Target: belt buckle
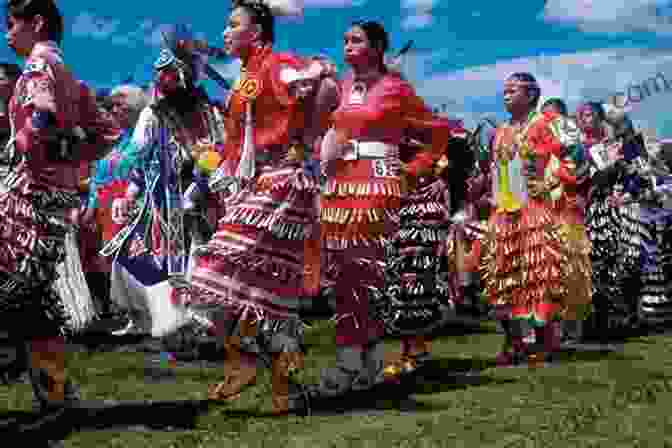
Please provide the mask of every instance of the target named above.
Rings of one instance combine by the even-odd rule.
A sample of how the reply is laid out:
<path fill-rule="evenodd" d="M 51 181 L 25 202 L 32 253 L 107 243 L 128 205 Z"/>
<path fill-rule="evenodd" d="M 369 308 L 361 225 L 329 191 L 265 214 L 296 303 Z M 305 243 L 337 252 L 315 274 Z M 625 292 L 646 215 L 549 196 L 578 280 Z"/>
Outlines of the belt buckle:
<path fill-rule="evenodd" d="M 352 149 L 345 152 L 344 157 L 343 155 L 343 160 L 349 161 L 354 160 L 359 160 L 360 156 L 359 155 L 359 142 L 356 140 L 350 140 L 347 142 L 351 145 Z"/>

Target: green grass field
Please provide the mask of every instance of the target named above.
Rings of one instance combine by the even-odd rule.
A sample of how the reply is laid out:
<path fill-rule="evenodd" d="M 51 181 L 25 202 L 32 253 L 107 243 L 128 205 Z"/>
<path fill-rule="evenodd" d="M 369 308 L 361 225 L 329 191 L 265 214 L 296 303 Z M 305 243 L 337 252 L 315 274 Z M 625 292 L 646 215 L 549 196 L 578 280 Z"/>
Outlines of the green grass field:
<path fill-rule="evenodd" d="M 140 431 L 128 429 L 85 429 L 72 433 L 65 441 L 66 447 L 167 447 L 255 448 L 260 447 L 336 448 L 451 447 L 606 447 L 672 447 L 672 336 L 659 335 L 636 338 L 627 342 L 622 350 L 610 354 L 578 353 L 564 356 L 556 367 L 532 369 L 526 368 L 498 369 L 491 366 L 503 336 L 494 333 L 494 325 L 487 323 L 485 333 L 440 337 L 434 344 L 434 359 L 424 379 L 412 387 L 412 394 L 406 398 L 362 396 L 357 410 L 339 415 L 315 415 L 311 417 L 274 417 L 264 414 L 270 410 L 270 385 L 267 373 L 233 405 L 212 405 L 196 418 L 195 429 L 187 431 Z M 150 400 L 203 400 L 207 384 L 217 379 L 221 372 L 214 368 L 178 368 L 177 382 L 149 383 L 145 381 L 144 356 L 140 354 L 98 353 L 73 355 L 71 372 L 81 386 L 83 399 Z M 306 333 L 310 348 L 303 377 L 305 381 L 316 381 L 321 369 L 334 362 L 333 328 L 324 322 Z M 31 392 L 28 385 L 21 384 L 8 387 L 0 386 L 0 413 L 30 409 Z M 475 376 L 454 375 L 455 371 L 479 370 Z M 392 351 L 398 348 L 394 340 L 387 344 Z"/>

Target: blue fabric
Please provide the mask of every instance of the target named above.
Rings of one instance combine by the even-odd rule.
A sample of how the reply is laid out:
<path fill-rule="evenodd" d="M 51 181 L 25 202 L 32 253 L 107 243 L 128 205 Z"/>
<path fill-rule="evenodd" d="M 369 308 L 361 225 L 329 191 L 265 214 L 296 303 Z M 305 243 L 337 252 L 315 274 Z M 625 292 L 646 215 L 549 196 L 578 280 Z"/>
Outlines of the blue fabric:
<path fill-rule="evenodd" d="M 53 113 L 47 111 L 35 110 L 32 114 L 31 119 L 33 128 L 41 130 L 56 124 L 56 119 Z"/>
<path fill-rule="evenodd" d="M 107 157 L 96 162 L 94 173 L 90 182 L 89 189 L 89 194 L 87 203 L 89 208 L 96 208 L 101 205 L 98 203 L 97 194 L 98 189 L 116 180 L 123 180 L 128 179 L 130 170 L 133 165 L 133 161 L 126 158 L 127 154 L 132 153 L 131 148 L 132 142 L 131 140 L 132 130 L 128 129 L 123 133 L 114 149 Z M 118 156 L 121 160 L 114 160 Z"/>
<path fill-rule="evenodd" d="M 311 159 L 304 162 L 303 167 L 305 175 L 309 177 L 320 177 L 320 160 Z"/>

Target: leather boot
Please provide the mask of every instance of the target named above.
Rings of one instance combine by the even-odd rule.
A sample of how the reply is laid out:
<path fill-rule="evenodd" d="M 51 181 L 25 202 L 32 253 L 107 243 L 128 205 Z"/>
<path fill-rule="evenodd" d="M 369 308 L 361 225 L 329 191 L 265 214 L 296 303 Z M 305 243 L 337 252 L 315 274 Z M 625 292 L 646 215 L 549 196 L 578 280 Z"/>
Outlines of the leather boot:
<path fill-rule="evenodd" d="M 399 353 L 391 353 L 387 356 L 385 356 L 385 365 L 383 373 L 386 381 L 397 381 L 400 376 L 405 372 L 405 367 L 408 361 L 411 348 L 411 343 L 410 338 L 403 338 L 401 341 L 401 349 Z"/>
<path fill-rule="evenodd" d="M 61 339 L 56 338 L 48 340 L 31 341 L 30 354 L 30 359 L 31 369 L 33 373 L 33 388 L 38 400 L 44 405 L 51 406 L 59 406 L 65 403 L 66 397 L 65 389 L 66 387 L 65 354 L 63 345 Z"/>
<path fill-rule="evenodd" d="M 287 414 L 292 407 L 289 390 L 289 378 L 304 366 L 304 360 L 303 353 L 299 352 L 283 352 L 273 354 L 271 378 L 273 414 Z"/>
<path fill-rule="evenodd" d="M 256 384 L 257 373 L 256 356 L 241 352 L 241 340 L 240 336 L 227 336 L 224 341 L 224 350 L 226 359 L 224 365 L 225 375 L 223 381 L 214 385 L 209 386 L 208 393 L 208 399 L 215 401 L 233 401 L 239 398 L 243 389 L 249 386 Z"/>

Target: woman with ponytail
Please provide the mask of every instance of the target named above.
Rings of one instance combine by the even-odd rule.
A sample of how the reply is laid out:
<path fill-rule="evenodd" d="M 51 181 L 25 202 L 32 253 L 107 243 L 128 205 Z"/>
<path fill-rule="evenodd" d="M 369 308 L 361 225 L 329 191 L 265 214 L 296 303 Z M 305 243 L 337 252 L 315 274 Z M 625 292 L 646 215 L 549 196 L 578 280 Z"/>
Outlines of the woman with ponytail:
<path fill-rule="evenodd" d="M 321 133 L 322 114 L 332 109 L 327 92 L 335 89 L 329 68 L 317 60 L 310 61 L 292 54 L 274 52 L 274 15 L 295 13 L 292 3 L 280 1 L 241 0 L 234 3 L 224 35 L 224 51 L 242 62 L 240 77 L 234 86 L 225 111 L 226 142 L 223 149 L 224 159 L 211 179 L 211 191 L 216 192 L 219 184 L 233 186 L 237 192 L 224 201 L 225 213 L 211 239 L 198 250 L 188 302 L 192 307 L 216 311 L 217 331 L 226 352 L 225 379 L 209 388 L 209 399 L 220 401 L 236 400 L 244 388 L 255 383 L 257 378 L 257 359 L 270 354 L 273 410 L 279 414 L 295 409 L 289 387 L 289 375 L 303 364 L 303 354 L 301 350 L 302 328 L 299 312 L 312 294 L 308 290 L 314 283 L 308 268 L 315 264 L 314 245 L 308 241 L 317 236 L 317 202 L 319 190 L 318 178 L 305 167 L 313 146 Z"/>
<path fill-rule="evenodd" d="M 322 171 L 327 180 L 321 199 L 320 219 L 323 250 L 328 260 L 328 277 L 335 286 L 337 359 L 335 367 L 326 371 L 322 379 L 320 390 L 323 395 L 339 395 L 350 390 L 366 389 L 383 380 L 384 358 L 382 339 L 384 331 L 382 310 L 387 302 L 382 262 L 385 258 L 385 247 L 398 231 L 400 199 L 407 189 L 413 189 L 419 177 L 431 173 L 433 163 L 441 157 L 453 132 L 462 128 L 454 122 L 436 118 L 408 82 L 386 68 L 384 56 L 389 46 L 389 35 L 379 23 L 369 21 L 355 23 L 344 35 L 345 60 L 353 72 L 342 81 L 340 105 L 332 115 L 333 126 L 324 138 L 321 155 Z M 402 154 L 400 146 L 408 135 L 407 130 L 422 143 L 421 149 L 409 149 Z M 423 341 L 422 346 L 409 349 L 414 353 L 427 351 Z"/>

